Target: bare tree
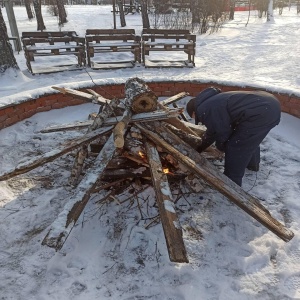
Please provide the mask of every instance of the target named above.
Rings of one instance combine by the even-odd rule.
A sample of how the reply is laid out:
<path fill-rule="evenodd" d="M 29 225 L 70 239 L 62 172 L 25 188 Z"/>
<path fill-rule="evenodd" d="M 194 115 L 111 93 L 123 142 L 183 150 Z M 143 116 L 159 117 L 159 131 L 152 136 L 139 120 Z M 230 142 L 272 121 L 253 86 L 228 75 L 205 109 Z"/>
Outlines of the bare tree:
<path fill-rule="evenodd" d="M 117 0 L 118 8 L 119 8 L 120 20 L 121 27 L 125 27 L 126 25 L 125 15 L 123 3 L 123 0 Z"/>
<path fill-rule="evenodd" d="M 31 1 L 29 0 L 25 0 L 25 5 L 28 18 L 29 20 L 30 18 L 30 20 L 34 18 L 33 13 L 31 7 Z"/>
<path fill-rule="evenodd" d="M 258 17 L 261 18 L 262 18 L 263 15 L 267 15 L 268 7 L 269 0 L 255 0 L 253 1 L 256 7 L 257 7 L 258 13 Z"/>
<path fill-rule="evenodd" d="M 234 18 L 235 4 L 236 1 L 234 0 L 230 0 L 230 7 L 229 20 L 233 20 Z"/>
<path fill-rule="evenodd" d="M 150 28 L 150 23 L 148 13 L 148 1 L 146 0 L 141 0 L 141 8 L 142 18 L 143 28 Z"/>
<path fill-rule="evenodd" d="M 33 0 L 33 3 L 36 16 L 37 22 L 37 30 L 41 30 L 42 31 L 46 29 L 45 25 L 44 24 L 41 8 L 41 1 L 39 0 Z"/>
<path fill-rule="evenodd" d="M 60 25 L 68 22 L 67 19 L 67 14 L 65 9 L 64 2 L 63 0 L 56 0 L 58 11 L 59 19 L 59 23 Z"/>
<path fill-rule="evenodd" d="M 2 13 L 1 6 L 0 8 L 0 73 L 3 73 L 9 68 L 19 69 L 15 58 L 13 52 L 13 50 L 8 38 L 7 29 Z"/>
<path fill-rule="evenodd" d="M 269 0 L 267 14 L 267 21 L 269 22 L 274 20 L 273 11 L 273 0 Z"/>

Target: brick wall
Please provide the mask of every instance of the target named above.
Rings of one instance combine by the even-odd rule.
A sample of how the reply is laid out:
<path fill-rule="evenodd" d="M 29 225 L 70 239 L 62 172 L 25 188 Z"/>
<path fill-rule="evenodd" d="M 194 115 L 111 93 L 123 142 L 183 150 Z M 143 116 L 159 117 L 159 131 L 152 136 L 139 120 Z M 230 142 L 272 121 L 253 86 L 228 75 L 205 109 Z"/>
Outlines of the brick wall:
<path fill-rule="evenodd" d="M 85 103 L 85 101 L 66 95 L 60 93 L 56 94 L 44 95 L 37 99 L 33 99 L 17 104 L 8 105 L 0 108 L 0 130 L 32 116 L 37 113 L 51 110 Z M 232 86 L 225 86 L 213 83 L 185 82 L 173 82 L 152 82 L 148 83 L 149 88 L 159 97 L 162 96 L 172 96 L 184 91 L 189 92 L 191 96 L 195 96 L 202 90 L 212 85 L 220 88 L 224 91 L 241 90 L 255 90 L 254 88 L 248 87 L 243 88 Z M 300 97 L 292 95 L 273 93 L 279 100 L 281 104 L 282 111 L 294 116 L 300 118 Z M 108 99 L 117 98 L 124 98 L 124 86 L 122 83 L 117 85 L 106 85 L 93 87 L 95 91 L 102 96 Z"/>

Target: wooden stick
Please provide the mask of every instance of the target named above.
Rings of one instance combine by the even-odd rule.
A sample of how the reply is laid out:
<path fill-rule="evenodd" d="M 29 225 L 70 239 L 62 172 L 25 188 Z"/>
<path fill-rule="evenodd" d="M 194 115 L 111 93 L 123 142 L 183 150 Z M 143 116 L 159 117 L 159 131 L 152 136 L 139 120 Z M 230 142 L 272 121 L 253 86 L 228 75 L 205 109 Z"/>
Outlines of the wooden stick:
<path fill-rule="evenodd" d="M 158 145 L 162 147 L 187 167 L 192 172 L 196 174 L 202 178 L 225 196 L 232 202 L 238 206 L 268 229 L 274 233 L 280 238 L 285 241 L 293 239 L 294 233 L 272 217 L 268 210 L 261 204 L 258 199 L 248 194 L 240 187 L 223 174 L 219 172 L 219 170 L 202 156 L 165 127 L 156 122 L 156 123 L 151 126 L 151 130 L 155 131 L 155 133 L 138 124 L 135 125 L 150 139 Z"/>
<path fill-rule="evenodd" d="M 69 198 L 62 212 L 58 216 L 56 220 L 53 223 L 48 233 L 42 242 L 42 245 L 46 245 L 53 248 L 60 250 L 70 233 L 87 203 L 90 197 L 91 192 L 96 188 L 97 180 L 101 178 L 102 174 L 115 152 L 115 149 L 113 141 L 113 136 L 112 134 L 95 160 L 92 166 L 74 191 L 73 195 Z"/>
<path fill-rule="evenodd" d="M 149 141 L 145 141 L 145 143 L 148 160 L 150 167 L 152 180 L 160 215 L 160 217 L 163 228 L 168 250 L 170 260 L 174 262 L 185 263 L 189 262 L 188 260 L 186 251 L 182 235 L 182 231 L 175 209 L 171 192 L 167 178 L 166 174 L 162 171 L 162 166 L 157 149 L 153 143 Z"/>
<path fill-rule="evenodd" d="M 161 101 L 159 103 L 164 106 L 167 106 L 176 102 L 186 97 L 187 96 L 189 96 L 189 93 L 187 92 L 182 92 L 178 94 Z"/>
<path fill-rule="evenodd" d="M 0 181 L 6 180 L 16 176 L 30 171 L 46 163 L 50 162 L 63 155 L 74 150 L 79 147 L 80 147 L 84 144 L 87 144 L 96 139 L 100 136 L 106 134 L 112 130 L 112 126 L 109 127 L 101 128 L 82 137 L 75 139 L 71 142 L 66 145 L 63 145 L 53 150 L 35 158 L 24 163 L 20 164 L 15 168 L 0 174 Z"/>
<path fill-rule="evenodd" d="M 109 103 L 111 100 L 105 98 L 99 95 L 98 96 L 92 95 L 88 93 L 67 88 L 62 88 L 54 86 L 51 87 L 56 90 L 57 90 L 62 93 L 70 95 L 88 102 L 96 103 L 102 105 Z"/>

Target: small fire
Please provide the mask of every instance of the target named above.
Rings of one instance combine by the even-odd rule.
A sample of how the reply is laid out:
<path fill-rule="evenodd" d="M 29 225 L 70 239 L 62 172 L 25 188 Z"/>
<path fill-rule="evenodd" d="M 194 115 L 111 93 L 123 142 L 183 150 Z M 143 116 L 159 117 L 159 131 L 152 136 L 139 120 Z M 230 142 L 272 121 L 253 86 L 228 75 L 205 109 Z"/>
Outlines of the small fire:
<path fill-rule="evenodd" d="M 139 151 L 138 153 L 141 158 L 145 158 L 145 154 L 143 152 Z"/>
<path fill-rule="evenodd" d="M 163 168 L 163 172 L 166 174 L 170 173 L 169 172 L 169 168 Z"/>

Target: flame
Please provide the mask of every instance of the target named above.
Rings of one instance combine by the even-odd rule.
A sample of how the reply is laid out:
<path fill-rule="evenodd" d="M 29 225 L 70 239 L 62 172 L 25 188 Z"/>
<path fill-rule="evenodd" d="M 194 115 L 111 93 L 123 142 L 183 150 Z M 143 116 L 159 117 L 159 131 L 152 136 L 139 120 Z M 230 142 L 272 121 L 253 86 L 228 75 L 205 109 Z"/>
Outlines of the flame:
<path fill-rule="evenodd" d="M 166 174 L 170 173 L 169 172 L 169 168 L 163 168 L 163 172 Z"/>
<path fill-rule="evenodd" d="M 141 158 L 145 158 L 145 154 L 143 152 L 139 151 L 138 153 Z"/>

